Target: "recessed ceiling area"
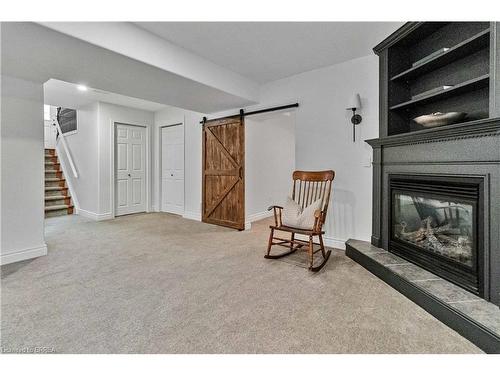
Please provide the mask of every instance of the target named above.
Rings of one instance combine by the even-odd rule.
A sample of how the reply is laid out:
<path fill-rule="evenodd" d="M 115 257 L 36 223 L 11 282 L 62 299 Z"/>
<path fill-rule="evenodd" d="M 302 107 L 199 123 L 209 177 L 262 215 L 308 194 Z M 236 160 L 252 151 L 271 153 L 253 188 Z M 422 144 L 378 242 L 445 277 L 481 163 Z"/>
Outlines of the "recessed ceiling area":
<path fill-rule="evenodd" d="M 87 90 L 82 90 L 81 84 L 70 83 L 55 79 L 51 79 L 44 83 L 44 104 L 49 105 L 75 109 L 96 102 L 104 102 L 154 112 L 166 107 L 165 105 L 131 97 L 108 92 L 101 90 L 85 87 Z"/>
<path fill-rule="evenodd" d="M 264 83 L 293 75 L 346 61 L 371 54 L 373 47 L 403 24 L 402 22 L 137 22 L 136 25 L 213 62 L 260 83 Z"/>
<path fill-rule="evenodd" d="M 122 95 L 173 106 L 208 114 L 256 104 L 255 100 L 248 99 L 173 73 L 144 62 L 139 61 L 85 41 L 31 22 L 6 22 L 1 24 L 1 74 L 42 84 L 52 79 L 75 83 L 83 83 L 93 88 Z M 128 46 L 134 46 L 135 41 L 129 37 Z"/>

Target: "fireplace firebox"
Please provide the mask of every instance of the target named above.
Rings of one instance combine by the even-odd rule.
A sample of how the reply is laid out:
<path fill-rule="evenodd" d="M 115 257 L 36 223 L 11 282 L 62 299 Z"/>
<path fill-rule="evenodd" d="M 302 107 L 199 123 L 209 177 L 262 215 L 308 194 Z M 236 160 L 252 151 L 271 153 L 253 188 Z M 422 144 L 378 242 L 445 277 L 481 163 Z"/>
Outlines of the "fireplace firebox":
<path fill-rule="evenodd" d="M 390 196 L 389 251 L 394 253 L 478 295 L 483 297 L 483 268 L 482 209 L 483 179 L 475 177 L 461 177 L 418 175 L 389 175 Z"/>

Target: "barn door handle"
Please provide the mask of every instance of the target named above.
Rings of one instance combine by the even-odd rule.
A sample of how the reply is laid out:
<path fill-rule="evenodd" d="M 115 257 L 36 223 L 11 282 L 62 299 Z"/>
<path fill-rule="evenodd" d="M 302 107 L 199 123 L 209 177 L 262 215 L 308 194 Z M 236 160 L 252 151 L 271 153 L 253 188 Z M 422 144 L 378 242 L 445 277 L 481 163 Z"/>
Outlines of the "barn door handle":
<path fill-rule="evenodd" d="M 239 168 L 239 178 L 242 179 L 243 179 L 243 168 L 241 165 Z"/>

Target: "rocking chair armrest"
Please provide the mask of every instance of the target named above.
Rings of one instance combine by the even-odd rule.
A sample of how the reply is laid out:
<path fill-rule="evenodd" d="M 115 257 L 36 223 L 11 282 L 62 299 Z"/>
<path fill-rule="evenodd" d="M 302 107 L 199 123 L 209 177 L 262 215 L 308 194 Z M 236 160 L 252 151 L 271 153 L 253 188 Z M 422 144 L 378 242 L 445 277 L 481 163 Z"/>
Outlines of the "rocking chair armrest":
<path fill-rule="evenodd" d="M 279 227 L 280 225 L 281 227 L 281 214 L 283 207 L 281 206 L 273 205 L 269 207 L 268 210 L 269 211 L 273 210 L 274 216 L 275 226 Z"/>
<path fill-rule="evenodd" d="M 323 224 L 323 212 L 319 209 L 314 212 L 314 215 L 315 219 L 314 226 L 315 230 L 320 231 Z"/>
<path fill-rule="evenodd" d="M 269 211 L 276 208 L 281 210 L 282 209 L 284 208 L 282 206 L 272 205 L 273 206 L 269 206 L 267 210 Z"/>

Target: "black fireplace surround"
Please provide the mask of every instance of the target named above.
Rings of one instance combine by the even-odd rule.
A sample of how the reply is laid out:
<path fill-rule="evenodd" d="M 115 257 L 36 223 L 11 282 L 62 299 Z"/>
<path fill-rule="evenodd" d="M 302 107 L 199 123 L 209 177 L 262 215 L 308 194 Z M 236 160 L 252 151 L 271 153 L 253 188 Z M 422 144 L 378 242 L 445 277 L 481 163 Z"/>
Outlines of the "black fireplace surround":
<path fill-rule="evenodd" d="M 480 296 L 484 294 L 483 259 L 483 178 L 417 175 L 390 174 L 389 179 L 391 212 L 389 216 L 390 237 L 388 250 Z"/>
<path fill-rule="evenodd" d="M 493 303 L 500 306 L 500 119 L 480 120 L 474 124 L 458 124 L 443 129 L 369 140 L 374 152 L 372 230 L 371 244 L 389 251 L 436 274 Z M 440 233 L 438 246 L 456 243 L 470 248 L 469 256 L 450 259 L 429 247 L 429 240 L 425 230 L 436 230 Z M 417 204 L 412 216 L 396 217 L 397 199 L 407 205 L 416 200 Z M 444 221 L 446 212 L 447 217 L 471 217 L 467 223 L 449 222 Z M 411 238 L 412 231 L 417 238 Z M 423 244 L 417 240 L 427 240 Z"/>

